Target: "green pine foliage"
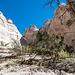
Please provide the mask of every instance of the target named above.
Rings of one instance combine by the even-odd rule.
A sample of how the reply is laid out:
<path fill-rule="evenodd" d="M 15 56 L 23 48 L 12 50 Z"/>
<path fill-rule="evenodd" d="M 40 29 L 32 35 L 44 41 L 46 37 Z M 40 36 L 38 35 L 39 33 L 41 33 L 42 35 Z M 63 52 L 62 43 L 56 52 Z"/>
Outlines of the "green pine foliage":
<path fill-rule="evenodd" d="M 59 37 L 58 36 L 54 34 L 51 36 L 46 32 L 45 32 L 42 34 L 38 32 L 37 34 L 38 40 L 36 44 L 32 46 L 33 52 L 41 55 L 41 54 L 44 55 L 54 56 L 58 55 L 58 51 L 59 53 L 60 51 L 65 49 L 64 38 L 63 36 Z"/>
<path fill-rule="evenodd" d="M 70 19 L 69 19 L 66 24 L 68 27 L 72 24 L 72 20 Z"/>
<path fill-rule="evenodd" d="M 70 11 L 70 15 L 72 19 L 75 18 L 74 14 L 71 12 Z"/>

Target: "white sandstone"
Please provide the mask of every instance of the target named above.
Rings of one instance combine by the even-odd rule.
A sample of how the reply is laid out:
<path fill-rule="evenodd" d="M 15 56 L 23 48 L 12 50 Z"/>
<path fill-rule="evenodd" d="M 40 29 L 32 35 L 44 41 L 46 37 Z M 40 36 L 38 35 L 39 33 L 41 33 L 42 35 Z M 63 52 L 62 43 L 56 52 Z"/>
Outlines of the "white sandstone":
<path fill-rule="evenodd" d="M 20 41 L 21 36 L 22 36 L 15 25 L 13 24 L 12 20 L 8 19 L 6 19 L 2 13 L 1 11 L 0 13 L 0 42 L 7 43 L 12 43 L 14 41 L 12 40 Z"/>

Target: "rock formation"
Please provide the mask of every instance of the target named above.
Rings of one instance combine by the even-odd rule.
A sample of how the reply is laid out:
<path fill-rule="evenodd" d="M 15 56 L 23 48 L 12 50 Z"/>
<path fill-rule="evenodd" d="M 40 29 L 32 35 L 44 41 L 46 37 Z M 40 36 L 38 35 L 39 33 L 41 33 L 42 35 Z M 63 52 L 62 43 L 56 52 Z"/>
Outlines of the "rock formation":
<path fill-rule="evenodd" d="M 25 37 L 22 36 L 20 40 L 21 45 L 26 45 L 27 47 L 28 44 Z"/>
<path fill-rule="evenodd" d="M 66 44 L 69 46 L 73 46 L 74 48 L 75 42 L 75 17 L 73 17 L 73 15 L 69 10 L 68 6 L 66 4 L 62 3 L 57 7 L 57 8 L 54 13 L 54 16 L 51 23 L 49 28 L 47 32 L 51 35 L 51 34 L 55 33 L 56 35 L 61 36 L 61 35 L 64 36 L 65 41 L 65 45 Z"/>
<path fill-rule="evenodd" d="M 13 24 L 12 20 L 7 18 L 7 20 L 2 13 L 1 11 L 0 13 L 0 42 L 2 42 L 6 44 L 8 43 L 12 43 L 14 41 L 12 40 L 20 41 L 21 36 L 22 36 L 15 25 Z"/>
<path fill-rule="evenodd" d="M 37 38 L 35 35 L 36 32 L 40 30 L 34 25 L 31 25 L 29 28 L 24 30 L 23 38 L 24 37 L 25 37 L 28 44 L 31 44 L 35 42 Z"/>
<path fill-rule="evenodd" d="M 59 36 L 64 36 L 65 44 L 67 44 L 69 46 L 73 46 L 74 48 L 75 42 L 75 17 L 70 10 L 69 6 L 67 4 L 63 3 L 61 3 L 56 9 L 54 13 L 54 16 L 52 20 L 51 19 L 47 19 L 44 23 L 44 26 L 43 26 L 39 29 L 39 31 L 41 34 L 45 31 L 49 33 L 51 36 L 53 33 Z M 35 38 L 35 41 L 37 37 L 35 36 L 33 36 L 34 31 L 34 27 L 35 28 L 37 32 L 38 30 L 36 27 L 37 26 L 32 25 L 27 29 L 25 30 L 23 35 L 26 39 L 29 44 L 33 42 Z"/>
<path fill-rule="evenodd" d="M 41 34 L 45 31 L 47 31 L 50 26 L 52 20 L 51 19 L 47 19 L 44 23 L 44 27 L 43 25 L 39 30 L 39 31 Z"/>

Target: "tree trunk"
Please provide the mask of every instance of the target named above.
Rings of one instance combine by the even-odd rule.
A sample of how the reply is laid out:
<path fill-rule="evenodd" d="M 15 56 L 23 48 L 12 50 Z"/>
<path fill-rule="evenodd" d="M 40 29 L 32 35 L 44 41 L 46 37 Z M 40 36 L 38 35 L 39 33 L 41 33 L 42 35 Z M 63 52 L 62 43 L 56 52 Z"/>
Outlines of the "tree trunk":
<path fill-rule="evenodd" d="M 66 0 L 68 5 L 70 6 L 71 10 L 75 16 L 75 9 L 73 5 L 74 1 L 74 0 L 73 1 L 67 0 Z"/>

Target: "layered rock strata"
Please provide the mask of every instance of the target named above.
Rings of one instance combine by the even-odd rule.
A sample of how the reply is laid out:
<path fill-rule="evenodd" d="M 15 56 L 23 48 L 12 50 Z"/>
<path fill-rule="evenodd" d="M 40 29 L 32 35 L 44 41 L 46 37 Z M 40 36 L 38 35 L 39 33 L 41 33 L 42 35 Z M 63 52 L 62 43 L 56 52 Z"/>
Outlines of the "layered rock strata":
<path fill-rule="evenodd" d="M 11 43 L 14 41 L 12 40 L 20 41 L 21 36 L 22 36 L 15 25 L 13 24 L 12 20 L 7 18 L 7 20 L 2 13 L 1 11 L 0 14 L 0 42 L 6 43 L 4 44 Z M 1 44 L 2 43 L 0 43 L 0 44 Z"/>

